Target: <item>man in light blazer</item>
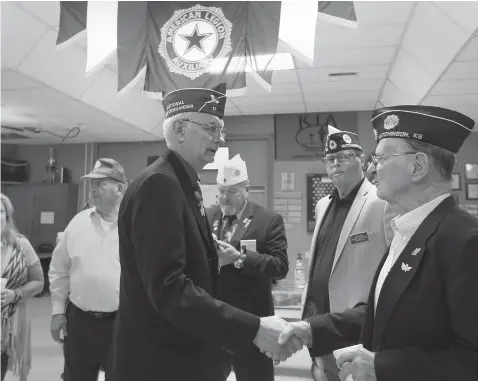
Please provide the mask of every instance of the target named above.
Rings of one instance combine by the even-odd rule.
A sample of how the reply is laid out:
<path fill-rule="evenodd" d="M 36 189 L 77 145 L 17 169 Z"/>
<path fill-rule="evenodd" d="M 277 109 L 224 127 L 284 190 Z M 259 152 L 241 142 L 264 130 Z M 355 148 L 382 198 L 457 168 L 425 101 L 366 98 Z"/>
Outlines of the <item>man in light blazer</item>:
<path fill-rule="evenodd" d="M 309 265 L 309 281 L 303 296 L 303 304 L 302 321 L 294 323 L 283 332 L 280 342 L 286 342 L 295 335 L 303 339 L 309 348 L 313 362 L 312 371 L 314 379 L 318 381 L 338 381 L 338 369 L 332 354 L 333 350 L 358 343 L 368 295 L 375 271 L 393 236 L 390 221 L 395 215 L 386 202 L 377 198 L 376 187 L 365 178 L 363 173 L 364 155 L 357 135 L 329 127 L 329 134 L 326 142 L 325 161 L 327 172 L 336 187 L 332 194 L 319 200 L 316 206 L 316 224 L 310 247 L 311 259 Z M 348 330 L 337 335 L 337 327 L 347 323 Z"/>

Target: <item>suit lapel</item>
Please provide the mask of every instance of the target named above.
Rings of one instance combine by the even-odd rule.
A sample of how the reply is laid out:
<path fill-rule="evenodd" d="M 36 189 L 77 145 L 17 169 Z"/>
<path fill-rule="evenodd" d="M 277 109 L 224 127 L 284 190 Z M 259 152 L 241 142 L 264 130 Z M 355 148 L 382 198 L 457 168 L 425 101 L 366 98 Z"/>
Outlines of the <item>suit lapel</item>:
<path fill-rule="evenodd" d="M 410 240 L 396 261 L 385 280 L 380 293 L 375 312 L 373 346 L 376 350 L 381 346 L 386 328 L 396 306 L 401 296 L 412 281 L 417 273 L 421 262 L 424 256 L 427 241 L 437 228 L 440 222 L 445 215 L 449 206 L 453 204 L 454 200 L 445 199 L 442 203 L 437 206 L 424 220 Z"/>
<path fill-rule="evenodd" d="M 251 225 L 251 221 L 254 216 L 254 206 L 251 202 L 247 202 L 244 210 L 241 216 L 241 220 L 239 220 L 231 240 L 231 244 L 234 246 L 240 241 Z"/>
<path fill-rule="evenodd" d="M 223 216 L 219 207 L 214 207 L 214 213 L 210 216 L 209 220 L 212 227 L 212 232 L 219 240 L 219 235 L 221 227 L 221 224 Z"/>
<path fill-rule="evenodd" d="M 336 265 L 342 254 L 346 243 L 352 230 L 352 229 L 356 222 L 366 201 L 370 185 L 371 185 L 366 178 L 364 181 L 357 194 L 345 221 L 338 241 L 333 264 L 331 272 L 331 277 Z"/>
<path fill-rule="evenodd" d="M 316 214 L 316 222 L 311 242 L 310 251 L 309 250 L 310 255 L 309 272 L 309 279 L 311 277 L 316 258 L 315 252 L 317 241 L 318 234 L 324 217 L 329 209 L 331 201 L 330 197 L 326 198 L 328 199 L 323 199 L 319 200 L 316 206 L 316 212 L 318 207 L 320 214 Z"/>
<path fill-rule="evenodd" d="M 374 301 L 375 299 L 375 290 L 379 275 L 384 264 L 388 256 L 389 247 L 385 252 L 379 264 L 376 272 L 373 279 L 369 293 L 367 307 L 360 340 L 364 345 L 368 349 L 372 348 L 372 344 L 374 332 L 374 327 L 375 305 Z"/>
<path fill-rule="evenodd" d="M 193 184 L 191 177 L 188 173 L 184 165 L 178 155 L 169 149 L 165 156 L 171 164 L 177 176 L 195 217 L 196 221 L 200 228 L 201 234 L 207 245 L 212 249 L 214 248 L 212 241 L 212 237 L 209 237 L 207 220 L 205 215 L 202 215 L 201 208 L 204 212 L 203 206 L 200 203 L 200 196 L 200 189 L 199 184 Z M 208 249 L 208 253 L 212 252 Z"/>

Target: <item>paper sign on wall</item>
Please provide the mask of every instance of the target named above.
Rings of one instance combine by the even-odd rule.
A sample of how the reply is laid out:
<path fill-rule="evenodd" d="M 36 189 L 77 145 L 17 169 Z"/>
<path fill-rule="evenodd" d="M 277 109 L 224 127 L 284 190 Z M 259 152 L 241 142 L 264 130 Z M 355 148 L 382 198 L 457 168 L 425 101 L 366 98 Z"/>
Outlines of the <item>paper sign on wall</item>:
<path fill-rule="evenodd" d="M 54 220 L 55 214 L 54 212 L 41 212 L 40 215 L 40 224 L 54 224 Z"/>

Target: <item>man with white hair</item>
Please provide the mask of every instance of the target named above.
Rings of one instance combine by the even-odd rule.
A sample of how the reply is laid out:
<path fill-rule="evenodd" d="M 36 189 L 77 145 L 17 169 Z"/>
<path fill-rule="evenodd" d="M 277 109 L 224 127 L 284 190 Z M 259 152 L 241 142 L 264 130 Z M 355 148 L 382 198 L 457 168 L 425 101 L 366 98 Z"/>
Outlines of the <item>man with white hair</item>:
<path fill-rule="evenodd" d="M 272 292 L 272 280 L 284 279 L 288 272 L 287 242 L 284 223 L 282 216 L 248 200 L 250 186 L 246 163 L 241 159 L 240 155 L 236 155 L 218 168 L 217 183 L 219 194 L 219 205 L 212 206 L 206 211 L 213 233 L 217 238 L 220 270 L 218 275 L 217 298 L 232 305 L 259 316 L 269 316 L 274 315 Z M 274 372 L 272 360 L 251 343 L 249 347 L 232 354 L 222 350 L 219 355 L 224 365 L 223 381 L 227 379 L 233 367 L 237 381 L 274 381 Z"/>
<path fill-rule="evenodd" d="M 357 134 L 340 130 L 329 126 L 329 134 L 327 138 L 324 161 L 327 173 L 336 187 L 330 195 L 318 200 L 316 207 L 316 224 L 311 244 L 311 255 L 309 281 L 305 293 L 303 316 L 304 321 L 292 323 L 284 332 L 280 342 L 287 342 L 294 334 L 306 340 L 313 362 L 312 371 L 315 381 L 338 381 L 338 371 L 332 351 L 336 349 L 358 343 L 368 294 L 376 267 L 391 241 L 393 233 L 389 222 L 394 215 L 385 202 L 377 197 L 375 186 L 364 177 L 363 166 L 365 157 Z M 347 325 L 346 331 L 340 328 Z"/>
<path fill-rule="evenodd" d="M 166 119 L 163 126 L 168 149 L 133 181 L 125 195 L 119 213 L 120 258 L 122 269 L 119 305 L 113 351 L 113 381 L 155 381 L 159 379 L 181 381 L 221 381 L 222 366 L 215 357 L 221 346 L 233 352 L 254 342 L 261 350 L 270 352 L 284 360 L 299 348 L 294 344 L 282 349 L 278 344 L 278 336 L 287 323 L 277 317 L 262 318 L 215 299 L 217 287 L 218 263 L 216 244 L 205 215 L 198 173 L 207 163 L 211 163 L 220 144 L 224 142 L 223 118 L 226 99 L 224 84 L 212 89 L 184 89 L 171 92 L 163 98 Z"/>
<path fill-rule="evenodd" d="M 382 108 L 374 111 L 372 121 L 377 143 L 374 159 L 377 175 L 377 193 L 380 198 L 401 207 L 405 212 L 391 221 L 395 234 L 389 250 L 377 268 L 369 295 L 361 340 L 363 348 L 347 351 L 337 359 L 342 381 L 352 378 L 356 381 L 421 381 L 426 380 L 459 381 L 478 380 L 478 231 L 478 220 L 459 207 L 451 194 L 452 184 L 451 179 L 456 161 L 456 154 L 473 129 L 474 121 L 461 113 L 438 107 L 415 105 L 404 105 Z"/>

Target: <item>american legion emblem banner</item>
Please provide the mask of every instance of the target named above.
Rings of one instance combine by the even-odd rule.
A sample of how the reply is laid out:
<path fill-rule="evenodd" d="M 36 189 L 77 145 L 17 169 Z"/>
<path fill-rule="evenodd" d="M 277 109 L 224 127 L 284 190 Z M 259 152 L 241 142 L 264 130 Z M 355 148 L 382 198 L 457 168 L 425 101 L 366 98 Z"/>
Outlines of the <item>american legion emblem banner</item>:
<path fill-rule="evenodd" d="M 162 1 L 118 1 L 81 2 L 60 1 L 60 20 L 57 47 L 72 41 L 84 31 L 87 36 L 87 73 L 98 70 L 116 54 L 118 63 L 118 92 L 123 92 L 144 77 L 144 90 L 150 97 L 161 98 L 163 93 L 182 88 L 211 88 L 220 83 L 226 83 L 229 96 L 244 94 L 246 87 L 246 71 L 270 92 L 273 68 L 272 62 L 278 50 L 287 52 L 312 65 L 314 58 L 314 45 L 317 16 L 321 15 L 328 20 L 335 19 L 347 26 L 357 26 L 353 2 L 262 2 L 258 1 L 196 2 Z"/>

